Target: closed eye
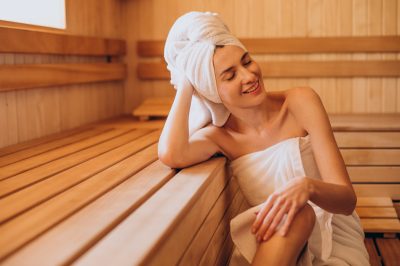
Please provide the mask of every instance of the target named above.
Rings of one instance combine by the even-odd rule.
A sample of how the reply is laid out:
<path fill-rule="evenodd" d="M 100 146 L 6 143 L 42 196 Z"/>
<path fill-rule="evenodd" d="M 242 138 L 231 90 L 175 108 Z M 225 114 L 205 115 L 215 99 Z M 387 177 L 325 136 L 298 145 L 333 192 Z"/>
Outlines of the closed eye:
<path fill-rule="evenodd" d="M 233 73 L 231 77 L 227 79 L 228 81 L 232 80 L 235 76 L 235 73 Z M 252 60 L 247 61 L 249 62 L 244 63 L 245 66 L 250 65 L 252 62 Z"/>

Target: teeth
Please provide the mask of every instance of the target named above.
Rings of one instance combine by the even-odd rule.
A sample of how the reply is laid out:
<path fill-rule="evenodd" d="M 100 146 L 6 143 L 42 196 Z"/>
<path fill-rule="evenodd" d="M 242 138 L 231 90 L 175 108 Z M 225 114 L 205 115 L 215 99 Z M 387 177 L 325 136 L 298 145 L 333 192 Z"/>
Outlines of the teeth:
<path fill-rule="evenodd" d="M 244 92 L 245 93 L 250 93 L 256 90 L 258 86 L 258 83 L 257 86 L 254 87 L 254 88 Z"/>

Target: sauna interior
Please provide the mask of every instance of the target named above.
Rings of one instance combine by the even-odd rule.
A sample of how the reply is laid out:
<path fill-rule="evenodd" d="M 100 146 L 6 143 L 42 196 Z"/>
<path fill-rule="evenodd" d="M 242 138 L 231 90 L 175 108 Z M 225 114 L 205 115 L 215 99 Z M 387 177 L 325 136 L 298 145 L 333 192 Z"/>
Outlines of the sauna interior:
<path fill-rule="evenodd" d="M 178 17 L 190 11 L 209 11 L 218 13 L 234 35 L 243 42 L 262 69 L 266 91 L 278 91 L 298 87 L 311 87 L 320 97 L 328 114 L 334 134 L 358 199 L 356 210 L 360 218 L 371 265 L 400 265 L 400 0 L 394 0 L 75 0 L 33 1 L 0 1 L 0 265 L 229 265 L 235 250 L 230 234 L 230 220 L 250 207 L 229 168 L 226 157 L 214 157 L 202 163 L 181 169 L 172 169 L 158 160 L 157 143 L 175 95 L 163 56 L 164 43 L 170 28 Z M 39 17 L 45 22 L 21 22 L 10 15 L 19 11 L 24 18 Z M 57 25 L 46 25 L 52 16 Z M 37 10 L 46 12 L 34 15 Z"/>

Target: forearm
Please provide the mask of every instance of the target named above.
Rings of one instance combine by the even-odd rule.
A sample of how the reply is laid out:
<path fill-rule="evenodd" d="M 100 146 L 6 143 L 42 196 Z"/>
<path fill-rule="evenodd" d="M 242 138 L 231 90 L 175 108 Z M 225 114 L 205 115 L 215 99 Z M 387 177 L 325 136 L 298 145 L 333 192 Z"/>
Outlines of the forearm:
<path fill-rule="evenodd" d="M 357 200 L 353 189 L 349 186 L 323 182 L 324 181 L 311 178 L 306 178 L 308 179 L 310 194 L 310 200 L 317 205 L 322 208 L 330 212 L 334 213 L 338 213 L 348 215 L 352 213 L 355 208 L 356 202 Z"/>
<path fill-rule="evenodd" d="M 184 89 L 178 89 L 173 103 L 161 134 L 159 142 L 159 155 L 174 154 L 182 154 L 188 144 L 189 138 L 189 122 L 188 124 L 190 106 L 192 97 L 193 91 L 194 90 L 186 88 Z"/>

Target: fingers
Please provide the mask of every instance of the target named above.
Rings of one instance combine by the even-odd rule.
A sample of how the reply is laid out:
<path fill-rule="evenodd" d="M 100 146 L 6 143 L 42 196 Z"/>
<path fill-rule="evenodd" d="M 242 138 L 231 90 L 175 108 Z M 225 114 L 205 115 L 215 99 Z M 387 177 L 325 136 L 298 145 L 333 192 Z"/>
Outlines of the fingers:
<path fill-rule="evenodd" d="M 258 213 L 254 222 L 252 226 L 252 233 L 254 233 L 258 230 L 265 218 L 265 217 L 273 206 L 274 203 L 276 198 L 276 195 L 272 194 L 267 200 L 264 205 Z"/>
<path fill-rule="evenodd" d="M 279 200 L 277 200 L 272 208 L 268 213 L 264 219 L 262 220 L 262 224 L 261 224 L 256 233 L 256 237 L 258 241 L 261 241 L 266 231 L 269 227 L 275 217 L 279 211 L 280 211 L 281 207 L 279 203 Z"/>
<path fill-rule="evenodd" d="M 266 241 L 267 240 L 275 233 L 277 227 L 281 222 L 284 216 L 287 212 L 287 208 L 286 205 L 282 207 L 281 207 L 275 216 L 271 219 L 272 221 L 269 226 L 270 227 L 266 228 L 266 232 L 264 231 L 260 232 L 259 235 L 262 236 L 262 240 Z"/>
<path fill-rule="evenodd" d="M 293 206 L 290 210 L 287 217 L 285 222 L 282 228 L 282 236 L 284 236 L 286 235 L 293 220 L 297 211 L 295 206 Z"/>

